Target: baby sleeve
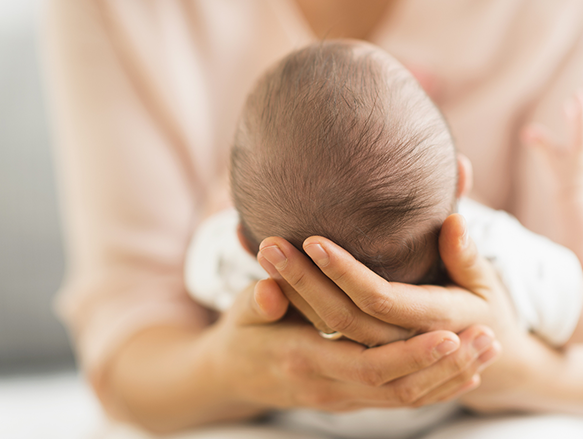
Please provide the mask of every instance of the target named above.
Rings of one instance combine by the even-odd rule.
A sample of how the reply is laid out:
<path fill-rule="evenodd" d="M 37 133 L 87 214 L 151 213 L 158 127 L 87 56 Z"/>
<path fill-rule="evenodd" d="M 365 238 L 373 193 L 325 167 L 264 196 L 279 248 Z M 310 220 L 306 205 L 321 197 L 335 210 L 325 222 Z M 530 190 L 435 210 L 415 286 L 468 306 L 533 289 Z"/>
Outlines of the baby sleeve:
<path fill-rule="evenodd" d="M 493 210 L 468 199 L 460 201 L 459 211 L 467 220 L 470 234 L 476 243 L 479 253 L 491 261 L 498 272 L 512 299 L 519 318 L 525 326 L 553 346 L 561 346 L 570 338 L 579 320 L 583 303 L 583 274 L 580 262 L 572 251 L 526 229 L 513 217 L 505 212 Z"/>
<path fill-rule="evenodd" d="M 237 227 L 239 223 L 239 217 L 236 209 L 230 208 L 213 215 L 204 221 L 197 230 L 188 249 L 185 267 L 185 284 L 192 297 L 200 303 L 212 309 L 219 311 L 226 311 L 233 303 L 237 295 L 252 282 L 264 279 L 269 277 L 254 257 L 242 247 L 237 236 Z"/>

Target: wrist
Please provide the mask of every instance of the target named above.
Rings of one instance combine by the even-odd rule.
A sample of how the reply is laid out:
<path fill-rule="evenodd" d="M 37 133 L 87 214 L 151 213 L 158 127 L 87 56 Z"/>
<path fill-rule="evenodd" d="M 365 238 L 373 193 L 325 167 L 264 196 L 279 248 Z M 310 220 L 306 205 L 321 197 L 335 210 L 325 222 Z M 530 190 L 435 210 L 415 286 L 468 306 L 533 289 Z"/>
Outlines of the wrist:
<path fill-rule="evenodd" d="M 249 397 L 254 393 L 245 386 L 248 382 L 241 370 L 246 367 L 234 358 L 236 355 L 227 338 L 228 336 L 220 321 L 205 330 L 203 334 L 193 343 L 189 355 L 190 372 L 188 383 L 190 393 L 197 395 L 193 405 L 194 412 L 198 414 L 194 423 L 201 424 L 223 420 L 231 420 L 244 419 L 256 416 L 265 412 L 268 408 L 259 405 Z"/>
<path fill-rule="evenodd" d="M 541 388 L 546 386 L 546 377 L 544 377 L 545 382 L 540 382 L 539 369 L 537 363 L 539 352 L 529 334 L 512 343 L 505 343 L 502 356 L 494 363 L 481 373 L 481 385 L 475 390 L 462 397 L 461 402 L 468 408 L 475 411 L 485 413 L 496 413 L 508 411 L 525 410 L 529 399 L 541 392 Z"/>
<path fill-rule="evenodd" d="M 521 341 L 520 346 L 510 347 L 511 353 L 506 355 L 496 364 L 490 370 L 486 370 L 483 375 L 483 381 L 486 387 L 485 395 L 476 394 L 470 401 L 469 407 L 486 412 L 517 411 L 536 412 L 554 410 L 577 411 L 580 404 L 580 390 L 583 383 L 580 371 L 573 371 L 573 362 L 567 359 L 565 353 L 549 346 L 533 334 L 530 334 Z"/>
<path fill-rule="evenodd" d="M 257 409 L 234 402 L 228 390 L 229 383 L 224 381 L 227 377 L 217 372 L 217 348 L 213 345 L 218 342 L 216 324 L 202 330 L 182 327 L 156 327 L 150 328 L 137 335 L 120 350 L 108 371 L 107 388 L 106 394 L 113 395 L 109 399 L 115 403 L 105 403 L 105 408 L 114 416 L 121 411 L 116 407 L 122 407 L 124 412 L 123 420 L 135 423 L 154 432 L 171 432 L 198 425 L 224 420 L 233 420 L 252 417 L 258 413 Z"/>
<path fill-rule="evenodd" d="M 520 398 L 513 401 L 514 408 L 531 411 L 555 411 L 579 414 L 583 413 L 583 403 L 581 399 L 583 392 L 583 375 L 581 367 L 583 360 L 583 346 L 577 345 L 569 348 L 557 349 L 550 347 L 532 334 L 529 340 L 528 356 L 523 371 L 525 375 L 524 383 L 521 390 Z"/>

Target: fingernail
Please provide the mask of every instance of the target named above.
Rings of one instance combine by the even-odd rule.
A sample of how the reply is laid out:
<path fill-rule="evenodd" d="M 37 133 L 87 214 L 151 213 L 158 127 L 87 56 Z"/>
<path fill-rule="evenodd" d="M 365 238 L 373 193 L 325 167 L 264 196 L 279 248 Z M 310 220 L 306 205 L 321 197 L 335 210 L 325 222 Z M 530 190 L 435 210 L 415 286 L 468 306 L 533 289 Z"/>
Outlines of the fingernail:
<path fill-rule="evenodd" d="M 304 249 L 305 251 L 310 257 L 318 266 L 323 267 L 327 266 L 329 262 L 329 257 L 327 253 L 320 244 L 309 244 Z"/>
<path fill-rule="evenodd" d="M 481 334 L 473 341 L 473 345 L 474 349 L 478 352 L 482 352 L 483 350 L 492 344 L 493 340 L 494 339 L 490 336 L 485 334 Z"/>
<path fill-rule="evenodd" d="M 492 344 L 491 348 L 481 355 L 478 359 L 481 363 L 477 370 L 479 372 L 481 372 L 490 365 L 497 360 L 502 349 L 501 345 L 496 339 Z"/>
<path fill-rule="evenodd" d="M 276 246 L 275 245 L 271 246 L 265 247 L 260 250 L 260 254 L 272 264 L 277 270 L 281 270 L 285 268 L 287 264 L 287 259 L 281 250 Z"/>
<path fill-rule="evenodd" d="M 259 257 L 259 255 L 257 260 L 262 267 L 269 275 L 272 279 L 280 279 L 282 278 L 278 271 L 276 269 L 265 257 Z"/>
<path fill-rule="evenodd" d="M 452 340 L 446 339 L 434 348 L 434 355 L 436 358 L 440 358 L 449 354 L 457 350 L 459 346 L 459 344 Z"/>

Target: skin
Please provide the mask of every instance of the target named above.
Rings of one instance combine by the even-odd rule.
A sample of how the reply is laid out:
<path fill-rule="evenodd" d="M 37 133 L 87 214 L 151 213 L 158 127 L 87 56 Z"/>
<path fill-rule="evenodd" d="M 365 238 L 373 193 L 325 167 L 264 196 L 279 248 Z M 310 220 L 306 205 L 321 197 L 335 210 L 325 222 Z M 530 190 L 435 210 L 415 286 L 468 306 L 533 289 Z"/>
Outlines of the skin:
<path fill-rule="evenodd" d="M 406 327 L 421 327 L 420 331 L 447 328 L 455 332 L 469 324 L 482 323 L 491 327 L 500 343 L 495 342 L 490 349 L 498 353 L 503 345 L 504 355 L 483 374 L 484 384 L 462 399 L 467 406 L 480 411 L 530 410 L 556 410 L 559 406 L 570 412 L 583 413 L 583 402 L 579 393 L 583 387 L 583 375 L 572 368 L 580 369 L 581 350 L 578 346 L 569 351 L 559 352 L 550 348 L 517 325 L 506 293 L 489 263 L 478 255 L 474 243 L 467 237 L 464 218 L 455 213 L 445 220 L 440 237 L 440 253 L 451 277 L 458 284 L 447 287 L 424 286 L 390 283 L 371 272 L 334 243 L 321 237 L 311 237 L 305 241 L 304 248 L 321 270 L 321 275 L 305 271 L 305 264 L 311 261 L 281 238 L 268 238 L 262 243 L 261 258 L 273 258 L 273 252 L 263 250 L 276 246 L 286 258 L 275 262 L 270 269 L 278 273 L 276 277 L 282 291 L 292 288 L 304 299 L 331 329 L 342 332 L 352 339 L 359 339 L 363 333 L 360 328 L 362 322 L 361 314 L 371 315 L 388 324 Z M 330 279 L 333 284 L 316 293 L 326 295 L 327 301 L 320 301 L 314 298 L 316 292 L 312 287 L 324 278 Z M 554 375 L 549 378 L 549 370 L 564 371 L 569 377 Z M 341 296 L 349 296 L 352 303 L 348 306 Z M 427 401 L 422 397 L 415 405 L 421 405 Z"/>
<path fill-rule="evenodd" d="M 399 352 L 389 352 L 385 349 L 366 349 L 351 341 L 333 342 L 322 339 L 310 324 L 281 318 L 289 303 L 279 285 L 270 279 L 245 289 L 232 309 L 213 324 L 201 320 L 188 327 L 154 326 L 140 332 L 120 346 L 100 375 L 90 377 L 100 398 L 113 416 L 132 421 L 154 431 L 165 432 L 213 422 L 252 418 L 272 407 L 284 406 L 343 409 L 357 404 L 406 406 L 419 405 L 464 395 L 463 401 L 469 406 L 486 412 L 520 408 L 526 410 L 556 410 L 583 414 L 583 374 L 580 367 L 583 351 L 573 348 L 558 352 L 496 317 L 507 305 L 501 296 L 505 294 L 491 274 L 491 268 L 458 239 L 460 228 L 452 227 L 453 233 L 442 235 L 441 246 L 447 255 L 449 274 L 454 274 L 461 285 L 437 291 L 446 300 L 453 300 L 473 317 L 452 312 L 430 301 L 423 308 L 415 298 L 430 292 L 423 287 L 379 284 L 370 272 L 344 286 L 342 294 L 355 297 L 363 284 L 372 289 L 399 306 L 399 324 L 415 328 L 422 316 L 431 318 L 429 325 L 461 327 L 459 319 L 472 325 L 458 334 L 442 329 L 414 337 L 391 347 Z M 336 0 L 296 0 L 316 36 L 327 34 L 328 38 L 361 38 L 371 34 L 381 15 L 382 3 L 389 8 L 390 1 L 382 2 L 375 14 L 368 14 L 359 1 L 343 0 L 341 7 Z M 301 275 L 301 266 L 310 260 L 290 259 L 279 277 L 300 280 L 293 291 L 307 302 L 310 285 L 330 281 L 326 289 L 333 297 L 339 295 L 339 287 L 321 271 Z M 323 269 L 340 274 L 360 268 L 349 255 L 314 237 L 310 239 L 335 255 Z M 434 348 L 448 339 L 457 349 L 440 359 L 435 358 Z M 580 210 L 568 215 L 569 221 L 577 226 L 583 222 Z M 531 142 L 546 150 L 550 143 L 540 136 Z M 333 12 L 339 15 L 334 27 L 325 20 Z M 388 326 L 392 316 L 372 320 Z M 504 345 L 504 355 L 494 364 L 486 369 L 500 354 L 500 344 Z M 341 400 L 342 407 L 331 407 L 332 397 Z M 499 342 L 487 326 L 475 324 L 481 321 L 491 325 Z M 486 335 L 476 350 L 472 342 Z M 310 5 L 317 5 L 321 12 L 315 13 Z M 279 243 L 267 240 L 263 247 Z M 574 196 L 582 199 L 580 187 Z M 349 302 L 337 303 L 341 310 Z M 566 201 L 563 208 L 573 212 Z M 325 312 L 316 306 L 313 312 Z"/>
<path fill-rule="evenodd" d="M 583 264 L 583 227 L 580 226 L 583 222 L 583 90 L 580 90 L 564 103 L 564 113 L 567 129 L 565 139 L 561 139 L 558 134 L 539 124 L 535 124 L 525 127 L 521 136 L 526 146 L 534 151 L 540 160 L 549 168 L 554 178 L 555 191 L 553 199 L 548 200 L 549 207 L 557 212 L 557 218 L 559 222 L 553 237 L 560 243 L 575 252 Z"/>
<path fill-rule="evenodd" d="M 560 411 L 583 414 L 583 375 L 580 371 L 583 349 L 578 343 L 582 341 L 581 320 L 566 348 L 560 351 L 551 348 L 518 325 L 508 295 L 490 263 L 480 256 L 467 231 L 465 221 L 460 214 L 452 214 L 444 221 L 439 238 L 440 255 L 454 285 L 443 287 L 425 285 L 419 286 L 387 282 L 354 259 L 349 253 L 325 238 L 316 236 L 308 238 L 302 247 L 311 260 L 281 238 L 268 238 L 261 243 L 258 259 L 278 285 L 283 293 L 299 303 L 306 316 L 325 332 L 338 331 L 353 340 L 372 346 L 388 341 L 393 335 L 394 326 L 410 329 L 414 333 L 444 329 L 457 332 L 477 322 L 493 329 L 498 341 L 491 348 L 499 352 L 502 345 L 504 353 L 483 375 L 483 384 L 460 399 L 472 409 L 488 412 L 515 410 L 544 411 Z M 572 144 L 557 150 L 541 132 L 527 134 L 543 145 L 536 145 L 546 154 L 554 154 L 548 164 L 557 168 L 558 187 L 580 195 L 579 177 L 582 173 L 583 93 L 576 96 L 575 108 L 566 111 L 574 132 Z M 460 174 L 458 196 L 467 193 L 471 187 L 471 169 L 465 159 L 458 160 Z M 374 327 L 368 324 L 371 317 L 378 319 Z M 426 401 L 422 398 L 415 403 L 421 405 Z M 573 211 L 577 211 L 579 203 L 574 203 Z M 576 213 L 570 219 L 577 218 Z"/>
<path fill-rule="evenodd" d="M 349 340 L 331 342 L 322 338 L 311 324 L 287 314 L 289 303 L 281 288 L 273 279 L 267 279 L 249 287 L 239 296 L 233 307 L 212 325 L 189 328 L 154 327 L 140 333 L 130 340 L 118 354 L 106 378 L 111 387 L 96 386 L 102 399 L 115 398 L 116 406 L 125 408 L 125 413 L 118 413 L 118 417 L 129 419 L 156 432 L 176 431 L 188 427 L 227 420 L 245 419 L 261 415 L 270 409 L 305 408 L 337 412 L 366 408 L 414 407 L 455 398 L 479 386 L 481 372 L 500 355 L 501 348 L 489 326 L 471 323 L 462 328 L 456 326 L 454 331 L 438 328 L 439 324 L 419 335 L 388 344 L 373 342 L 378 347 L 370 348 Z M 327 278 L 327 290 L 336 285 L 299 252 L 283 240 L 274 238 L 287 251 L 295 250 L 294 257 L 302 257 L 289 265 L 292 271 L 283 270 L 294 289 L 301 292 L 315 311 L 320 309 L 305 292 L 299 277 L 294 281 L 288 276 L 303 272 L 309 267 L 318 271 L 304 274 L 315 278 L 315 284 Z M 463 254 L 445 261 L 450 271 L 464 278 L 467 267 L 459 262 L 466 258 Z M 369 316 L 369 322 L 355 327 L 372 328 L 370 321 L 389 328 L 408 327 L 399 322 L 389 325 L 377 316 Z M 350 302 L 341 290 L 335 287 L 334 296 Z M 343 327 L 344 332 L 355 341 L 360 337 Z M 452 254 L 470 250 L 458 246 L 451 249 Z M 466 188 L 465 170 L 459 185 Z M 351 257 L 344 251 L 338 248 L 342 257 Z M 332 328 L 336 324 L 326 321 Z"/>
<path fill-rule="evenodd" d="M 566 140 L 560 140 L 558 135 L 542 125 L 534 124 L 526 127 L 522 133 L 523 142 L 537 154 L 540 160 L 548 166 L 554 178 L 555 191 L 553 198 L 548 201 L 549 209 L 556 212 L 557 224 L 553 238 L 559 243 L 572 250 L 583 264 L 583 211 L 583 90 L 579 90 L 569 99 L 564 103 L 564 112 L 567 128 Z M 580 319 L 574 332 L 567 344 L 583 343 L 583 319 Z"/>
<path fill-rule="evenodd" d="M 393 0 L 367 0 L 366 8 L 362 8 L 362 2 L 351 0 L 296 0 L 295 2 L 317 39 L 353 38 L 367 41 L 371 34 L 385 17 L 390 14 L 392 8 L 397 2 Z"/>
<path fill-rule="evenodd" d="M 136 335 L 118 355 L 109 377 L 123 406 L 132 410 L 124 416 L 155 432 L 167 432 L 214 422 L 255 417 L 272 408 L 309 408 L 336 412 L 371 407 L 398 407 L 415 406 L 452 399 L 479 385 L 479 373 L 496 358 L 500 350 L 490 329 L 481 325 L 474 325 L 457 335 L 451 331 L 437 330 L 402 341 L 370 349 L 351 341 L 331 342 L 320 337 L 313 326 L 299 319 L 283 318 L 289 303 L 273 280 L 265 280 L 248 288 L 241 294 L 233 307 L 215 324 L 201 331 L 164 327 L 151 328 Z M 141 361 L 141 367 L 136 369 L 135 364 Z"/>
<path fill-rule="evenodd" d="M 580 365 L 583 360 L 583 349 L 576 345 L 557 352 L 517 326 L 507 295 L 489 263 L 481 258 L 466 233 L 463 218 L 454 214 L 445 221 L 440 234 L 440 254 L 455 284 L 446 288 L 387 283 L 353 259 L 348 253 L 322 237 L 311 237 L 303 244 L 312 261 L 279 238 L 269 238 L 262 243 L 259 259 L 274 277 L 245 289 L 234 306 L 215 323 L 195 322 L 191 328 L 153 327 L 136 334 L 118 350 L 99 382 L 92 376 L 96 391 L 107 407 L 115 407 L 114 416 L 135 422 L 155 432 L 167 432 L 215 422 L 253 418 L 272 408 L 306 407 L 337 412 L 366 407 L 415 407 L 456 398 L 474 410 L 496 412 L 512 410 L 549 411 L 583 414 L 583 376 Z M 335 329 L 367 345 L 380 347 L 370 349 L 348 340 L 330 342 L 320 337 L 312 325 L 297 319 L 283 317 L 289 305 L 288 298 L 317 326 L 328 331 Z M 543 135 L 533 136 L 542 153 L 563 157 L 561 176 L 581 174 L 580 170 L 563 171 L 580 162 L 582 148 L 575 147 L 570 154 L 556 154 Z M 470 169 L 461 156 L 459 196 L 471 187 Z M 269 266 L 268 248 L 281 250 L 288 262 L 275 261 Z M 561 187 L 570 187 L 570 193 L 580 193 L 578 185 L 563 180 Z M 572 123 L 581 125 L 582 99 Z M 419 335 L 387 345 L 382 343 L 419 333 Z M 577 208 L 569 219 L 577 223 Z"/>

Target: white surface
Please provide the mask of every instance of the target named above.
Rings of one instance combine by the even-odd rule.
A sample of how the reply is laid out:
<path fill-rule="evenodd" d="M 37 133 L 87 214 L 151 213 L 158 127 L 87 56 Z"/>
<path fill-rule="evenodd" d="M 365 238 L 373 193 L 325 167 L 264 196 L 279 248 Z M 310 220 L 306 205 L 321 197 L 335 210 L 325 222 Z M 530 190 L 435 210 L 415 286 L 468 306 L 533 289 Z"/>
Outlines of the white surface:
<path fill-rule="evenodd" d="M 0 378 L 0 439 L 155 439 L 151 435 L 126 425 L 114 424 L 107 421 L 90 389 L 80 376 L 73 373 L 62 373 L 31 376 Z M 517 438 L 546 439 L 553 437 L 564 439 L 583 439 L 583 417 L 560 415 L 540 415 L 536 416 L 520 416 L 480 417 L 464 416 L 448 425 L 437 428 L 424 439 L 513 439 Z M 286 431 L 276 426 L 229 424 L 163 437 L 167 439 L 326 439 L 326 437 L 299 432 Z"/>
<path fill-rule="evenodd" d="M 156 439 L 152 435 L 127 425 L 113 423 L 106 418 L 96 398 L 92 393 L 87 383 L 77 373 L 65 373 L 4 377 L 0 378 L 0 439 Z M 159 439 L 306 439 L 319 439 L 320 437 L 302 433 L 287 432 L 275 427 L 237 424 L 205 428 L 199 431 L 159 437 Z"/>
<path fill-rule="evenodd" d="M 0 438 L 21 439 L 65 439 L 94 438 L 104 423 L 104 416 L 95 397 L 81 377 L 73 373 L 60 373 L 36 376 L 10 377 L 0 378 Z"/>

